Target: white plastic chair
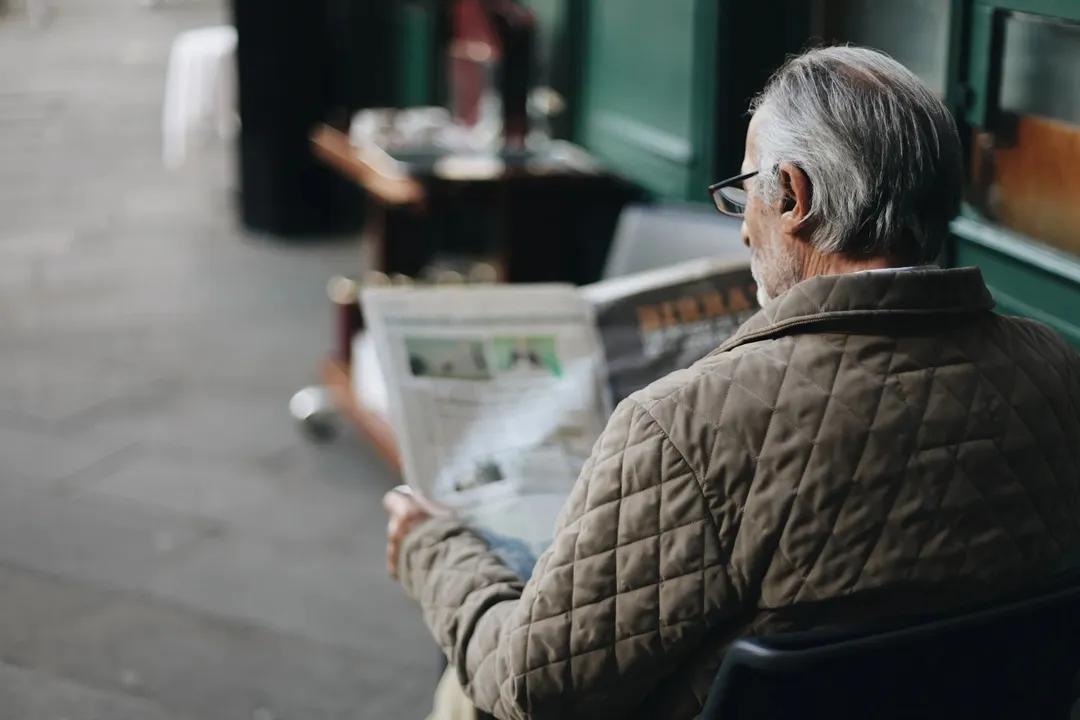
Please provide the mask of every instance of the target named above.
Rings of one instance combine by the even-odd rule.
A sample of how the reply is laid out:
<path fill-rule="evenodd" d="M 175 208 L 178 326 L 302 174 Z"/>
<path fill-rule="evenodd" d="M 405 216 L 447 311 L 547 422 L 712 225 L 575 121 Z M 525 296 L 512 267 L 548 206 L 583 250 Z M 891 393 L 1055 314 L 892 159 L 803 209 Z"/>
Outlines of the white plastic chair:
<path fill-rule="evenodd" d="M 709 206 L 684 204 L 661 204 L 657 205 L 630 205 L 620 215 L 603 274 L 605 278 L 616 277 L 706 257 L 749 261 L 750 253 L 741 240 L 739 220 L 721 215 Z"/>
<path fill-rule="evenodd" d="M 163 161 L 167 168 L 176 168 L 183 164 L 192 150 L 215 135 L 220 139 L 232 138 L 238 124 L 236 105 L 236 62 L 237 31 L 233 26 L 215 26 L 187 31 L 177 36 L 172 45 L 167 72 L 162 119 L 163 147 Z"/>

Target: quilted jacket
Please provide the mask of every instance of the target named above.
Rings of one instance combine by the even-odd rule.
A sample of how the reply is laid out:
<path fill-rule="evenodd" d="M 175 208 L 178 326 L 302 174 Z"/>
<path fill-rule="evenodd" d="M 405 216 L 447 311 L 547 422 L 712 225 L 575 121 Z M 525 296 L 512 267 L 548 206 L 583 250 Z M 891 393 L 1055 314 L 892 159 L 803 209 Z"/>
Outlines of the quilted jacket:
<path fill-rule="evenodd" d="M 998 316 L 978 270 L 933 268 L 815 277 L 766 305 L 725 344 L 699 362 L 630 396 L 617 407 L 561 513 L 555 540 L 525 584 L 501 564 L 481 540 L 451 518 L 427 520 L 407 536 L 400 557 L 401 578 L 476 706 L 501 718 L 691 717 L 699 712 L 726 645 L 736 636 L 930 612 L 1016 590 L 1054 571 L 1080 543 L 1080 358 L 1054 334 L 1035 322 Z"/>

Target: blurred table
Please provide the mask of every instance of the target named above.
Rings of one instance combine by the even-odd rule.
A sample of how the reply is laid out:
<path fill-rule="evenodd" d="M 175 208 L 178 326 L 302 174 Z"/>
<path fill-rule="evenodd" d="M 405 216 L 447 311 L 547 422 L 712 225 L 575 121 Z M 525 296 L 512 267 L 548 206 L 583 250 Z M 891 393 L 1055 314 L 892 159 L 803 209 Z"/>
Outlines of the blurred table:
<path fill-rule="evenodd" d="M 421 184 L 413 179 L 385 166 L 385 158 L 368 155 L 352 145 L 346 133 L 323 124 L 312 135 L 313 152 L 318 159 L 358 184 L 378 203 L 391 207 L 422 206 L 425 192 Z"/>
<path fill-rule="evenodd" d="M 402 462 L 395 433 L 387 417 L 369 407 L 358 397 L 352 384 L 351 369 L 349 365 L 338 360 L 326 359 L 321 369 L 321 378 L 324 385 L 330 392 L 335 406 L 366 442 L 371 446 L 390 469 L 399 474 L 402 470 Z"/>
<path fill-rule="evenodd" d="M 495 264 L 503 280 L 511 282 L 563 281 L 580 284 L 598 280 L 619 212 L 638 193 L 632 186 L 604 170 L 585 150 L 568 142 L 553 141 L 543 151 L 455 152 L 436 147 L 413 147 L 384 150 L 376 145 L 354 146 L 344 132 L 322 125 L 311 135 L 315 156 L 364 188 L 368 199 L 364 235 L 374 243 L 374 269 L 415 276 L 438 255 L 472 256 Z"/>
<path fill-rule="evenodd" d="M 311 136 L 314 156 L 363 188 L 366 196 L 364 235 L 373 252 L 369 268 L 416 277 L 441 256 L 468 257 L 495 265 L 499 279 L 510 282 L 567 282 L 582 284 L 599 279 L 618 217 L 624 205 L 637 197 L 636 188 L 605 171 L 586 151 L 572 144 L 555 140 L 541 152 L 453 152 L 437 147 L 411 147 L 386 150 L 373 142 L 355 146 L 345 132 L 322 125 Z M 401 472 L 401 458 L 394 433 L 387 417 L 356 392 L 355 370 L 343 356 L 325 361 L 320 374 L 338 409 L 395 472 Z"/>

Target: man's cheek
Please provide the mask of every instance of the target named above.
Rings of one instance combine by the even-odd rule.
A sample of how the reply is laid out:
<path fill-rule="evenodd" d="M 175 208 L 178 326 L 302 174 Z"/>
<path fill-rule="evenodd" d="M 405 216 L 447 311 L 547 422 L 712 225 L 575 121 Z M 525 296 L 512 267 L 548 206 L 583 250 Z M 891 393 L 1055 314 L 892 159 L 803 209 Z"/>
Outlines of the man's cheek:
<path fill-rule="evenodd" d="M 746 208 L 746 212 L 743 219 L 742 233 L 744 242 L 749 247 L 756 247 L 761 245 L 766 239 L 765 234 L 768 230 L 768 225 L 765 218 L 762 217 L 760 202 L 755 199 L 751 199 Z"/>

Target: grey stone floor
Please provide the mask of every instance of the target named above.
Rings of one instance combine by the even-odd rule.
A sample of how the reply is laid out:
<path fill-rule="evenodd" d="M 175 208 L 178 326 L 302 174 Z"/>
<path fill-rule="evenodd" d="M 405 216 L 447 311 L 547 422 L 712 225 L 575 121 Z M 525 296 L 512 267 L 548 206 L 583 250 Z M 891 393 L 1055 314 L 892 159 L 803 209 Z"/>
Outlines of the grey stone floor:
<path fill-rule="evenodd" d="M 358 270 L 357 243 L 286 244 L 248 235 L 235 225 L 226 148 L 211 148 L 181 172 L 165 173 L 160 164 L 160 107 L 168 45 L 177 31 L 221 21 L 225 8 L 209 0 L 170 0 L 151 10 L 136 0 L 53 0 L 51 14 L 35 28 L 17 10 L 0 17 L 0 720 L 420 718 L 429 706 L 438 656 L 413 606 L 383 572 L 384 517 L 378 499 L 394 481 L 367 449 L 347 434 L 329 446 L 310 446 L 297 432 L 285 408 L 291 392 L 314 380 L 316 363 L 330 342 L 331 318 L 322 287 L 330 273 Z"/>

